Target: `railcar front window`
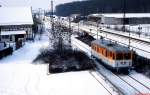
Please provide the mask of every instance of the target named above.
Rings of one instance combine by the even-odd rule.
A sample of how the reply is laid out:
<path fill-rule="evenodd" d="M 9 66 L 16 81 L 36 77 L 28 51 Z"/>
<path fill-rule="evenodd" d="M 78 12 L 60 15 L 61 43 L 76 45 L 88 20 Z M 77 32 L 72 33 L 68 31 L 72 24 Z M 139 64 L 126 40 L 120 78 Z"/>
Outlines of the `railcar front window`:
<path fill-rule="evenodd" d="M 123 54 L 122 53 L 118 53 L 116 56 L 116 60 L 122 60 L 123 58 Z"/>
<path fill-rule="evenodd" d="M 131 54 L 129 53 L 125 53 L 124 55 L 124 59 L 131 59 Z"/>

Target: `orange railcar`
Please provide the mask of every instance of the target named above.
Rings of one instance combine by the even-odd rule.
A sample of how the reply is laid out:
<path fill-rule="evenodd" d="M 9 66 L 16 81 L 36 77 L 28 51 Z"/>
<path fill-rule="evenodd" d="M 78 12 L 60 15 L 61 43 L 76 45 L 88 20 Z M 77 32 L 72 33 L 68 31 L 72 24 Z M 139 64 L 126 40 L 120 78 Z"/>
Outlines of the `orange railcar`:
<path fill-rule="evenodd" d="M 91 43 L 91 52 L 92 56 L 93 56 L 99 59 L 105 64 L 113 68 L 127 68 L 132 66 L 132 60 L 133 52 L 128 48 L 113 42 L 106 40 L 102 39 L 100 40 L 96 40 Z"/>

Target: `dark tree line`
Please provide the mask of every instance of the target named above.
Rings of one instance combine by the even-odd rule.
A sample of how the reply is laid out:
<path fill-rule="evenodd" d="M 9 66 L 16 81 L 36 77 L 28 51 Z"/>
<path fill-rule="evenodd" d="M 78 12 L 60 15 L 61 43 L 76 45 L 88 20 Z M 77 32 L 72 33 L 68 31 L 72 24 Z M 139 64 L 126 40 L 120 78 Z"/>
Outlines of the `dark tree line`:
<path fill-rule="evenodd" d="M 56 6 L 56 15 L 63 16 L 67 16 L 71 14 L 75 14 L 78 13 L 84 15 L 85 15 L 93 13 L 119 13 L 124 11 L 124 0 L 88 0 L 86 1 L 80 1 L 68 3 L 63 4 Z M 150 12 L 150 0 L 125 0 L 125 4 L 126 6 L 125 11 L 131 13 L 146 12 L 146 13 Z"/>

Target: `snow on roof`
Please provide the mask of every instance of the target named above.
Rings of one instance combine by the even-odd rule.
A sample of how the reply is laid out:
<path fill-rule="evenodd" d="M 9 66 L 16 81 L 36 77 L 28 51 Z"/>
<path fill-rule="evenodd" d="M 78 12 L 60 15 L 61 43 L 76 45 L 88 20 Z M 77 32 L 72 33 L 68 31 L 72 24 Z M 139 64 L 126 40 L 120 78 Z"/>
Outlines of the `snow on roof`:
<path fill-rule="evenodd" d="M 29 25 L 27 24 L 32 25 L 33 24 L 33 20 L 32 16 L 31 7 L 0 7 L 0 14 L 1 12 L 0 17 L 0 26 L 9 25 Z"/>
<path fill-rule="evenodd" d="M 87 16 L 92 17 L 90 16 L 94 17 L 102 17 L 102 14 L 91 14 Z"/>
<path fill-rule="evenodd" d="M 24 31 L 1 31 L 1 34 L 0 35 L 15 35 L 22 34 L 26 34 L 26 32 Z"/>
<path fill-rule="evenodd" d="M 125 16 L 127 18 L 150 18 L 150 13 L 126 13 Z M 109 17 L 122 18 L 124 17 L 124 14 L 122 13 L 106 13 L 102 14 L 93 14 L 89 16 L 95 16 L 102 17 L 100 16 Z"/>

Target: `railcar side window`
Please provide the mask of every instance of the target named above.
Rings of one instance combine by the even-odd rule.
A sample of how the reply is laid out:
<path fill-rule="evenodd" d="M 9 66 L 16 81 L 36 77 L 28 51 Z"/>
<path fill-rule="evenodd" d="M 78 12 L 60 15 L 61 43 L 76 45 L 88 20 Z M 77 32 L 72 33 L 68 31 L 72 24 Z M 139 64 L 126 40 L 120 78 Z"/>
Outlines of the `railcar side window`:
<path fill-rule="evenodd" d="M 109 51 L 107 51 L 107 58 L 109 55 Z"/>
<path fill-rule="evenodd" d="M 96 45 L 96 50 L 98 53 L 98 47 Z"/>
<path fill-rule="evenodd" d="M 106 51 L 104 49 L 104 56 L 106 56 Z"/>
<path fill-rule="evenodd" d="M 113 59 L 115 59 L 115 54 L 113 52 Z"/>
<path fill-rule="evenodd" d="M 100 54 L 100 48 L 99 46 L 98 51 Z"/>
<path fill-rule="evenodd" d="M 106 58 L 107 56 L 108 51 L 106 49 Z"/>
<path fill-rule="evenodd" d="M 110 52 L 110 57 L 112 57 L 112 52 Z"/>

